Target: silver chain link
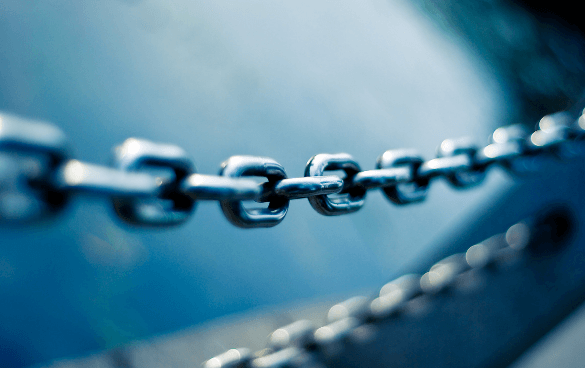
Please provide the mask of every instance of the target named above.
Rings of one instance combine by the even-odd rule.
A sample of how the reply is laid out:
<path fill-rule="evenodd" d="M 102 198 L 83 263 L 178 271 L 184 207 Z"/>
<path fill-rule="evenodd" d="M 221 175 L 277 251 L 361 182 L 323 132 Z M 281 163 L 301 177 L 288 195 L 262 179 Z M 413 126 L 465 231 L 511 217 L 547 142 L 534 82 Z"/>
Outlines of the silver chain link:
<path fill-rule="evenodd" d="M 234 156 L 222 163 L 219 176 L 197 174 L 191 160 L 181 147 L 131 138 L 115 149 L 113 168 L 70 159 L 64 134 L 51 124 L 27 120 L 0 112 L 0 219 L 3 223 L 37 221 L 54 215 L 65 207 L 72 193 L 84 193 L 110 196 L 117 215 L 124 221 L 138 225 L 169 226 L 184 222 L 193 213 L 197 200 L 218 200 L 224 214 L 231 223 L 242 228 L 272 227 L 281 222 L 287 213 L 290 200 L 306 198 L 317 212 L 329 216 L 355 212 L 363 206 L 368 190 L 380 188 L 391 202 L 402 205 L 425 200 L 431 181 L 443 176 L 455 188 L 470 188 L 482 182 L 489 168 L 498 165 L 517 175 L 538 171 L 545 156 L 566 159 L 585 155 L 585 114 L 574 121 L 566 111 L 544 117 L 539 124 L 539 129 L 531 133 L 520 124 L 499 128 L 492 134 L 488 146 L 478 147 L 468 139 L 448 139 L 442 142 L 435 158 L 426 161 L 413 150 L 388 150 L 378 158 L 375 170 L 362 171 L 360 165 L 348 154 L 317 154 L 306 165 L 304 178 L 288 178 L 283 166 L 268 157 Z M 397 315 L 407 302 L 422 294 L 433 295 L 452 285 L 458 276 L 469 270 L 485 267 L 511 252 L 521 254 L 532 236 L 530 227 L 523 222 L 511 227 L 508 231 L 469 248 L 466 253 L 456 254 L 437 263 L 424 275 L 405 275 L 383 286 L 375 298 L 355 297 L 333 306 L 327 315 L 326 324 L 317 328 L 309 321 L 301 320 L 275 330 L 270 336 L 267 348 L 253 354 L 246 348 L 232 349 L 203 363 L 206 368 L 322 367 L 321 358 L 338 354 L 346 344 L 367 335 L 368 326 Z M 268 203 L 268 208 L 252 209 L 244 207 L 244 199 Z M 344 170 L 345 177 L 326 175 L 328 170 Z M 264 177 L 268 180 L 260 185 L 249 176 Z"/>
<path fill-rule="evenodd" d="M 445 140 L 438 146 L 437 157 L 426 161 L 414 151 L 402 149 L 386 151 L 377 159 L 376 170 L 362 171 L 360 165 L 347 153 L 314 155 L 307 164 L 304 178 L 288 178 L 284 167 L 269 157 L 233 156 L 221 164 L 220 176 L 197 174 L 193 163 L 184 150 L 177 146 L 130 138 L 115 149 L 113 167 L 99 166 L 70 158 L 64 134 L 52 124 L 24 119 L 13 115 L 0 113 L 0 222 L 31 222 L 52 216 L 64 208 L 72 193 L 90 193 L 110 196 L 116 213 L 123 221 L 137 225 L 168 226 L 182 223 L 191 216 L 198 200 L 219 200 L 224 216 L 235 226 L 246 228 L 273 227 L 286 217 L 290 200 L 306 198 L 318 213 L 329 216 L 352 213 L 363 207 L 368 190 L 380 188 L 391 202 L 402 205 L 425 200 L 431 181 L 443 176 L 455 188 L 469 188 L 482 182 L 489 168 L 500 165 L 512 173 L 520 175 L 539 170 L 543 156 L 553 156 L 563 159 L 584 155 L 585 120 L 583 116 L 574 121 L 569 113 L 561 112 L 541 118 L 538 130 L 532 133 L 519 124 L 498 128 L 491 136 L 489 145 L 480 148 L 467 138 Z M 267 208 L 256 209 L 244 207 L 243 200 L 269 203 Z M 326 176 L 327 171 L 343 170 L 346 177 Z M 261 184 L 247 177 L 265 177 L 268 181 Z"/>

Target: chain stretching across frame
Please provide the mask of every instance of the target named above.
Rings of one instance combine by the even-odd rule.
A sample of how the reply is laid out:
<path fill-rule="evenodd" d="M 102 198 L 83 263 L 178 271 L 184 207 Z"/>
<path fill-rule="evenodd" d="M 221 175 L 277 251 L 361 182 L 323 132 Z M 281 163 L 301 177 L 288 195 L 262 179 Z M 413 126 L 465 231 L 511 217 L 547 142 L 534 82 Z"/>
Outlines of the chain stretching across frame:
<path fill-rule="evenodd" d="M 124 221 L 138 225 L 169 226 L 183 223 L 192 213 L 198 200 L 217 200 L 230 223 L 243 228 L 270 227 L 282 222 L 287 212 L 290 200 L 306 198 L 317 212 L 329 216 L 355 212 L 363 206 L 368 190 L 381 189 L 391 202 L 402 205 L 424 200 L 431 182 L 441 176 L 456 188 L 469 188 L 481 183 L 490 167 L 499 165 L 518 175 L 538 171 L 542 157 L 550 156 L 565 159 L 585 156 L 585 114 L 574 120 L 568 112 L 561 112 L 541 118 L 538 130 L 532 133 L 519 125 L 498 128 L 492 135 L 490 144 L 480 148 L 467 139 L 449 139 L 442 142 L 435 158 L 426 161 L 412 150 L 389 150 L 378 158 L 375 170 L 362 171 L 358 163 L 348 154 L 317 154 L 308 161 L 303 178 L 288 178 L 283 167 L 271 158 L 244 156 L 233 156 L 222 164 L 219 176 L 197 174 L 192 162 L 180 147 L 131 138 L 115 149 L 114 167 L 99 166 L 69 158 L 64 134 L 53 125 L 23 119 L 12 115 L 0 114 L 0 222 L 30 222 L 51 216 L 63 209 L 73 192 L 100 194 L 111 197 L 116 212 Z M 346 344 L 363 338 L 371 326 L 399 315 L 407 302 L 420 295 L 433 295 L 453 284 L 458 276 L 468 271 L 482 268 L 511 256 L 521 256 L 538 234 L 534 233 L 538 227 L 525 222 L 512 226 L 508 231 L 469 248 L 466 253 L 455 254 L 437 263 L 424 275 L 405 275 L 383 286 L 375 298 L 355 297 L 331 307 L 325 325 L 319 328 L 306 320 L 300 320 L 276 330 L 270 335 L 267 348 L 253 354 L 246 348 L 231 349 L 203 363 L 205 368 L 322 367 L 322 359 L 337 354 Z M 266 209 L 249 209 L 243 205 L 244 199 L 270 203 Z M 343 170 L 346 177 L 324 176 L 327 170 Z M 245 176 L 263 176 L 268 181 L 260 185 Z"/>
<path fill-rule="evenodd" d="M 183 149 L 173 145 L 155 143 L 131 137 L 115 149 L 114 167 L 99 166 L 70 158 L 64 133 L 51 124 L 27 120 L 16 116 L 0 113 L 0 222 L 29 222 L 51 216 L 63 209 L 73 192 L 101 194 L 111 197 L 117 215 L 128 223 L 153 226 L 170 226 L 182 223 L 192 216 L 197 200 L 214 200 L 220 202 L 223 213 L 233 225 L 244 228 L 272 227 L 280 223 L 287 213 L 290 200 L 306 198 L 317 212 L 327 216 L 349 214 L 363 207 L 368 190 L 381 189 L 391 202 L 402 205 L 425 200 L 430 183 L 438 177 L 443 177 L 456 188 L 469 188 L 482 182 L 489 168 L 499 164 L 515 175 L 538 170 L 541 157 L 551 155 L 562 159 L 584 155 L 585 115 L 574 121 L 566 111 L 541 118 L 538 130 L 532 133 L 519 124 L 498 128 L 493 134 L 489 145 L 481 148 L 468 139 L 448 139 L 442 142 L 435 158 L 426 161 L 414 151 L 401 149 L 385 151 L 377 160 L 377 169 L 363 171 L 350 154 L 316 154 L 307 163 L 304 177 L 289 179 L 283 166 L 268 157 L 234 156 L 222 163 L 219 176 L 196 174 L 194 165 Z M 268 208 L 252 209 L 244 207 L 243 200 L 268 202 Z M 325 176 L 327 170 L 343 170 L 346 177 Z M 249 176 L 264 176 L 268 181 L 260 185 Z"/>

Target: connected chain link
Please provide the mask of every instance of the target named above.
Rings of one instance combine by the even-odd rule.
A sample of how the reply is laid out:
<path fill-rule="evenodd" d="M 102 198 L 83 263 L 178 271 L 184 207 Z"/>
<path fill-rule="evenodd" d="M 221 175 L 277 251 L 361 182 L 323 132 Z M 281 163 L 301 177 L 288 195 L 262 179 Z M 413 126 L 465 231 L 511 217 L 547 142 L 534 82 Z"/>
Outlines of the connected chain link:
<path fill-rule="evenodd" d="M 218 200 L 225 217 L 235 226 L 246 228 L 271 227 L 280 223 L 286 215 L 290 200 L 306 198 L 318 213 L 329 216 L 351 213 L 362 209 L 368 190 L 381 189 L 391 202 L 401 205 L 425 200 L 432 180 L 443 176 L 455 188 L 470 188 L 482 182 L 488 169 L 497 164 L 518 175 L 538 170 L 543 156 L 550 155 L 563 159 L 582 155 L 585 149 L 581 143 L 585 135 L 585 117 L 573 120 L 568 112 L 561 112 L 541 118 L 538 131 L 531 132 L 519 124 L 498 128 L 492 135 L 486 147 L 477 146 L 469 139 L 447 139 L 440 144 L 436 158 L 425 160 L 413 150 L 387 150 L 377 160 L 376 169 L 364 171 L 348 153 L 314 155 L 307 164 L 303 178 L 288 178 L 284 167 L 270 158 L 250 156 L 234 156 L 222 163 L 219 176 L 197 174 L 194 164 L 183 149 L 174 145 L 156 143 L 141 139 L 129 138 L 115 149 L 113 168 L 74 160 L 70 156 L 65 136 L 55 125 L 0 113 L 0 222 L 29 222 L 49 217 L 63 209 L 73 193 L 92 193 L 110 196 L 116 213 L 124 221 L 137 225 L 168 226 L 181 224 L 191 216 L 198 200 Z M 245 200 L 268 203 L 267 208 L 249 208 L 243 204 Z M 326 175 L 328 171 L 344 171 L 345 177 Z M 261 184 L 247 177 L 264 177 L 267 181 Z"/>
<path fill-rule="evenodd" d="M 352 213 L 360 209 L 369 190 L 380 189 L 391 202 L 401 205 L 423 201 L 433 180 L 442 176 L 455 188 L 469 188 L 482 183 L 489 168 L 498 165 L 516 176 L 538 171 L 546 157 L 566 159 L 585 155 L 585 115 L 575 119 L 566 111 L 541 118 L 538 131 L 532 132 L 520 125 L 501 127 L 494 131 L 487 146 L 481 148 L 468 139 L 448 139 L 442 142 L 434 159 L 425 160 L 413 150 L 388 150 L 377 159 L 376 169 L 364 171 L 350 154 L 317 154 L 306 165 L 304 178 L 288 178 L 284 167 L 269 157 L 233 156 L 221 164 L 220 176 L 197 174 L 192 161 L 181 147 L 131 138 L 116 148 L 112 168 L 71 159 L 64 134 L 52 124 L 32 121 L 8 114 L 0 114 L 0 223 L 29 222 L 50 217 L 63 209 L 75 192 L 110 196 L 117 215 L 124 221 L 137 225 L 168 226 L 180 224 L 191 216 L 198 200 L 218 200 L 226 218 L 234 225 L 244 228 L 273 227 L 286 217 L 290 200 L 306 198 L 318 213 L 329 216 Z M 243 348 L 229 350 L 205 362 L 203 368 L 322 367 L 322 359 L 339 353 L 345 345 L 367 338 L 369 329 L 377 323 L 397 316 L 408 302 L 419 295 L 433 295 L 453 284 L 458 276 L 470 270 L 481 268 L 508 257 L 521 255 L 534 237 L 534 227 L 520 222 L 507 231 L 469 248 L 466 253 L 456 254 L 437 263 L 424 275 L 406 275 L 385 285 L 374 298 L 354 297 L 330 308 L 324 327 L 318 327 L 303 319 L 273 331 L 266 348 L 255 353 Z M 249 208 L 243 204 L 247 200 L 269 203 L 267 208 Z M 343 171 L 345 176 L 326 175 L 327 171 Z M 261 184 L 247 177 L 264 177 L 267 181 Z"/>
<path fill-rule="evenodd" d="M 424 274 L 407 274 L 384 285 L 373 297 L 359 296 L 353 297 L 331 307 L 325 317 L 324 325 L 316 325 L 310 321 L 301 319 L 275 330 L 269 335 L 267 344 L 264 349 L 254 352 L 247 348 L 237 348 L 231 349 L 204 362 L 202 368 L 324 368 L 323 362 L 331 358 L 339 357 L 347 346 L 366 344 L 374 338 L 377 325 L 399 318 L 409 318 L 407 311 L 409 303 L 418 297 L 425 296 L 431 298 L 445 290 L 456 287 L 460 276 L 487 268 L 493 270 L 510 268 L 504 266 L 516 263 L 530 253 L 538 251 L 539 241 L 545 239 L 553 244 L 553 248 L 563 241 L 569 232 L 567 225 L 569 218 L 564 213 L 552 211 L 538 219 L 534 218 L 523 221 L 512 226 L 504 233 L 493 236 L 468 248 L 465 252 L 452 255 L 436 263 Z M 369 362 L 363 362 L 365 367 Z"/>

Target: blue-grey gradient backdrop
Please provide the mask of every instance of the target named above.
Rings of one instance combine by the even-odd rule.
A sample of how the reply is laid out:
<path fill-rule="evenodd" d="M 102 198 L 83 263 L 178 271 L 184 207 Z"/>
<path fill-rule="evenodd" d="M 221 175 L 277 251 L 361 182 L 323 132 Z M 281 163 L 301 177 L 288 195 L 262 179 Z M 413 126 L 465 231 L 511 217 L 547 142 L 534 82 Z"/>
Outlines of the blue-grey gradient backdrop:
<path fill-rule="evenodd" d="M 217 2 L 180 0 L 28 1 L 4 0 L 0 3 L 0 110 L 50 121 L 66 131 L 77 158 L 107 165 L 113 147 L 131 136 L 179 144 L 193 157 L 199 172 L 216 174 L 222 161 L 234 154 L 270 156 L 285 166 L 289 176 L 302 176 L 306 161 L 316 153 L 349 152 L 367 169 L 374 168 L 375 159 L 388 148 L 414 147 L 430 158 L 441 139 L 469 135 L 484 143 L 492 128 L 504 122 L 510 102 L 504 89 L 481 61 L 464 48 L 455 34 L 440 32 L 435 25 L 404 1 L 239 1 Z M 217 203 L 200 203 L 193 217 L 185 225 L 170 229 L 135 229 L 116 220 L 106 199 L 77 199 L 57 221 L 39 226 L 0 229 L 0 360 L 7 366 L 21 366 L 112 347 L 131 340 L 168 332 L 236 312 L 377 286 L 430 250 L 437 236 L 477 208 L 488 208 L 491 201 L 513 183 L 496 171 L 480 189 L 458 193 L 441 182 L 433 187 L 425 204 L 397 208 L 377 192 L 369 194 L 364 209 L 350 216 L 326 218 L 313 211 L 306 200 L 292 202 L 284 223 L 272 229 L 244 230 L 233 227 L 222 216 Z"/>

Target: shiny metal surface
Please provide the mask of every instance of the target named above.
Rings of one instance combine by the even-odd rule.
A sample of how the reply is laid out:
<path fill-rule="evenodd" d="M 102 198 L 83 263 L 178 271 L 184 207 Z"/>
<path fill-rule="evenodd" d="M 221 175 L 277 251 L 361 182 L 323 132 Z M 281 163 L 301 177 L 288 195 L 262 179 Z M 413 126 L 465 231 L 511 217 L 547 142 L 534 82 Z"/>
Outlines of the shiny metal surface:
<path fill-rule="evenodd" d="M 174 225 L 184 222 L 194 210 L 195 202 L 192 198 L 178 191 L 181 181 L 195 170 L 191 161 L 180 147 L 174 145 L 160 144 L 134 138 L 129 138 L 120 146 L 115 149 L 114 165 L 122 171 L 139 171 L 148 168 L 161 168 L 170 169 L 175 176 L 169 181 L 159 178 L 157 179 L 161 188 L 161 192 L 154 201 L 124 196 L 114 197 L 113 201 L 116 212 L 122 220 L 134 224 L 158 226 L 167 226 Z"/>
<path fill-rule="evenodd" d="M 485 170 L 485 166 L 479 164 L 475 158 L 479 147 L 474 143 L 472 139 L 466 137 L 464 138 L 444 140 L 440 145 L 437 151 L 437 157 L 450 157 L 462 155 L 466 155 L 469 160 L 469 168 L 456 170 L 455 172 L 445 175 L 448 181 L 454 186 L 460 188 L 468 188 L 480 184 L 484 179 L 486 175 Z"/>
<path fill-rule="evenodd" d="M 533 173 L 542 168 L 541 160 L 535 155 L 537 152 L 529 141 L 531 133 L 525 126 L 518 124 L 497 128 L 490 137 L 490 141 L 498 148 L 492 148 L 486 151 L 487 146 L 483 154 L 488 153 L 498 159 L 495 163 L 502 166 L 514 175 L 525 175 Z"/>
<path fill-rule="evenodd" d="M 412 173 L 410 169 L 406 167 L 398 167 L 396 168 L 362 171 L 355 175 L 353 179 L 353 183 L 358 186 L 368 189 L 381 188 L 394 186 L 398 184 L 410 181 L 412 177 Z"/>
<path fill-rule="evenodd" d="M 226 199 L 239 200 L 255 200 L 261 194 L 261 190 L 257 183 L 253 180 L 242 178 L 235 178 L 198 174 L 191 174 L 182 182 L 179 190 L 196 200 L 222 200 Z"/>
<path fill-rule="evenodd" d="M 369 301 L 369 298 L 362 296 L 356 296 L 337 304 L 330 308 L 326 317 L 328 322 L 331 323 L 348 317 L 352 317 L 360 319 L 367 313 L 367 305 Z"/>
<path fill-rule="evenodd" d="M 347 317 L 336 321 L 322 327 L 318 328 L 315 332 L 315 341 L 320 345 L 325 345 L 340 341 L 345 338 L 359 325 L 359 321 L 356 319 L 351 317 Z"/>
<path fill-rule="evenodd" d="M 251 353 L 249 349 L 243 348 L 239 348 L 237 349 L 231 349 L 203 363 L 203 368 L 238 368 L 242 367 L 248 363 L 251 359 Z"/>
<path fill-rule="evenodd" d="M 343 188 L 343 180 L 336 176 L 318 176 L 314 177 L 305 177 L 285 179 L 279 181 L 275 184 L 269 183 L 262 184 L 261 194 L 257 200 L 259 202 L 268 202 L 274 197 L 280 196 L 290 199 L 299 199 L 308 198 L 317 195 L 326 195 L 340 192 Z"/>
<path fill-rule="evenodd" d="M 221 207 L 224 214 L 229 221 L 236 226 L 243 228 L 270 227 L 275 226 L 283 220 L 288 210 L 289 199 L 284 197 L 276 197 L 269 201 L 268 208 L 252 209 L 246 209 L 241 201 L 237 200 L 224 200 L 220 202 Z M 221 175 L 228 177 L 255 176 L 261 176 L 268 179 L 268 185 L 273 185 L 280 180 L 287 178 L 286 172 L 282 166 L 275 161 L 269 158 L 246 156 L 232 156 L 222 164 Z"/>
<path fill-rule="evenodd" d="M 366 190 L 353 185 L 352 181 L 355 175 L 361 171 L 359 164 L 355 161 L 351 155 L 344 153 L 338 154 L 319 154 L 312 157 L 307 164 L 305 168 L 305 177 L 322 176 L 326 170 L 343 170 L 345 173 L 343 194 L 337 198 L 332 198 L 326 195 L 319 195 L 308 198 L 312 207 L 319 213 L 328 216 L 338 215 L 350 213 L 357 211 L 363 206 L 366 194 Z"/>
<path fill-rule="evenodd" d="M 70 160 L 59 167 L 54 176 L 53 181 L 56 188 L 69 191 L 110 195 L 116 196 L 155 197 L 161 193 L 161 187 L 159 182 L 156 177 L 146 173 L 123 171 L 117 169 L 96 165 L 75 160 Z"/>
<path fill-rule="evenodd" d="M 314 324 L 307 320 L 299 320 L 282 327 L 274 331 L 269 338 L 268 347 L 275 350 L 279 350 L 289 346 L 298 346 L 303 347 L 313 343 Z"/>
<path fill-rule="evenodd" d="M 509 142 L 495 143 L 490 144 L 478 151 L 476 155 L 476 159 L 479 164 L 487 167 L 488 166 L 495 163 L 508 164 L 520 156 L 521 156 L 524 151 L 523 146 L 520 142 L 510 141 Z"/>
<path fill-rule="evenodd" d="M 217 174 L 218 164 L 235 153 L 273 157 L 285 167 L 289 177 L 300 176 L 306 159 L 319 152 L 350 152 L 364 169 L 376 174 L 372 160 L 388 148 L 417 147 L 426 159 L 434 158 L 432 150 L 441 139 L 465 133 L 482 139 L 495 122 L 515 121 L 505 111 L 510 96 L 503 93 L 490 104 L 464 97 L 477 94 L 485 102 L 492 96 L 457 82 L 479 85 L 473 73 L 454 73 L 444 61 L 461 60 L 455 47 L 430 39 L 448 56 L 443 60 L 426 52 L 410 38 L 397 37 L 408 49 L 420 51 L 415 60 L 386 39 L 384 34 L 423 37 L 422 33 L 388 29 L 383 24 L 418 23 L 381 3 L 346 6 L 303 4 L 324 10 L 319 14 L 298 4 L 283 8 L 243 6 L 230 8 L 228 17 L 210 19 L 207 15 L 220 13 L 204 4 L 188 8 L 183 0 L 166 6 L 164 1 L 114 1 L 110 10 L 98 6 L 51 9 L 41 4 L 28 5 L 35 13 L 9 3 L 3 22 L 5 32 L 4 87 L 2 108 L 32 117 L 42 117 L 59 124 L 77 149 L 73 157 L 88 163 L 106 164 L 104 152 L 130 135 L 177 144 L 185 149 L 203 174 Z M 15 265 L 22 274 L 29 270 L 15 262 L 25 257 L 10 257 L 11 244 L 30 248 L 36 237 L 48 237 L 46 249 L 55 252 L 62 248 L 82 259 L 72 260 L 55 253 L 55 269 L 65 270 L 48 281 L 54 283 L 71 269 L 81 276 L 99 272 L 106 274 L 93 285 L 79 278 L 84 288 L 67 285 L 69 291 L 81 290 L 89 299 L 73 295 L 77 300 L 95 301 L 100 295 L 95 290 L 111 289 L 109 300 L 96 300 L 105 304 L 122 300 L 121 307 L 105 305 L 113 316 L 123 316 L 122 307 L 134 315 L 144 312 L 148 330 L 137 333 L 136 339 L 263 305 L 360 289 L 372 282 L 383 282 L 401 266 L 426 253 L 444 227 L 478 208 L 482 197 L 502 191 L 513 182 L 498 171 L 482 189 L 470 194 L 455 193 L 442 182 L 432 186 L 426 205 L 398 209 L 371 193 L 368 206 L 355 215 L 331 219 L 321 218 L 303 201 L 291 204 L 291 212 L 280 227 L 264 231 L 242 231 L 231 226 L 213 203 L 201 203 L 191 221 L 180 228 L 137 231 L 107 217 L 109 198 L 76 203 L 46 234 L 9 234 L 0 262 L 9 274 Z M 243 34 L 255 25 L 272 39 L 246 36 L 230 38 L 229 32 Z M 326 28 L 336 39 L 321 36 L 323 21 L 345 23 L 340 30 Z M 38 294 L 39 320 L 46 321 L 52 312 Z M 385 50 L 389 57 L 367 54 L 351 47 L 352 42 L 366 49 Z M 356 10 L 369 7 L 393 17 L 373 18 Z M 80 334 L 38 326 L 53 335 L 77 338 Z M 255 17 L 264 8 L 267 14 L 287 14 L 283 19 Z M 35 291 L 23 288 L 16 272 L 12 284 L 36 298 Z M 37 34 L 46 47 L 22 41 L 18 34 L 32 41 Z M 112 320 L 114 327 L 120 327 L 123 317 L 101 316 L 97 318 Z M 250 22 L 239 30 L 227 29 L 244 18 Z M 97 264 L 92 251 L 116 266 Z M 20 315 L 14 306 L 5 313 L 6 319 Z M 103 239 L 112 244 L 112 257 L 99 241 Z M 67 324 L 75 328 L 90 310 Z M 110 279 L 128 287 L 127 292 L 114 288 Z M 468 70 L 465 59 L 452 69 Z M 73 22 L 62 21 L 50 14 L 62 14 Z M 427 70 L 446 76 L 435 81 Z M 363 22 L 363 34 L 350 25 Z M 483 117 L 468 113 L 469 107 L 483 113 Z M 16 345 L 26 343 L 5 333 Z M 405 74 L 399 66 L 404 64 L 414 75 Z M 285 26 L 285 33 L 273 26 L 290 22 Z M 281 319 L 272 329 L 293 320 Z M 98 320 L 87 330 L 105 325 Z M 80 237 L 89 232 L 95 242 Z M 80 307 L 73 303 L 63 314 Z M 12 43 L 29 52 L 22 55 Z M 339 17 L 338 8 L 350 9 Z M 50 257 L 35 251 L 45 262 Z M 29 349 L 41 350 L 36 341 Z M 211 351 L 197 362 L 220 351 Z M 78 189 L 80 195 L 94 188 Z M 70 354 L 59 349 L 55 356 Z M 50 26 L 63 24 L 56 32 Z M 76 233 L 62 232 L 68 226 Z M 371 38 L 378 47 L 364 41 Z M 309 58 L 290 58 L 296 54 Z"/>
<path fill-rule="evenodd" d="M 460 172 L 465 172 L 471 169 L 472 163 L 468 155 L 458 155 L 454 156 L 440 157 L 431 159 L 422 163 L 418 170 L 418 176 L 427 180 L 439 177 L 453 178 Z"/>
<path fill-rule="evenodd" d="M 399 205 L 419 202 L 425 199 L 429 185 L 429 181 L 418 177 L 418 171 L 424 161 L 414 150 L 403 149 L 401 150 L 391 150 L 387 151 L 377 159 L 377 169 L 386 169 L 398 167 L 406 167 L 410 172 L 411 181 L 407 183 L 401 183 L 393 186 L 382 188 L 388 199 L 394 203 Z"/>
<path fill-rule="evenodd" d="M 249 367 L 258 368 L 306 368 L 315 367 L 315 363 L 311 357 L 306 352 L 294 347 L 290 347 L 271 354 L 254 359 L 251 363 Z"/>
<path fill-rule="evenodd" d="M 272 159 L 254 156 L 232 156 L 222 164 L 220 176 L 197 174 L 192 162 L 183 149 L 175 145 L 161 144 L 134 138 L 127 139 L 115 152 L 115 169 L 74 160 L 65 160 L 67 153 L 64 135 L 50 124 L 29 121 L 10 115 L 0 115 L 0 195 L 0 213 L 3 221 L 21 222 L 46 217 L 58 211 L 65 203 L 70 192 L 84 192 L 111 196 L 117 213 L 124 221 L 135 224 L 157 226 L 175 225 L 184 222 L 194 210 L 196 200 L 218 200 L 226 218 L 234 225 L 244 228 L 272 227 L 284 220 L 290 199 L 308 198 L 311 205 L 318 213 L 328 216 L 352 213 L 364 206 L 367 190 L 381 188 L 387 197 L 396 204 L 407 204 L 424 200 L 433 178 L 444 177 L 455 187 L 466 188 L 481 183 L 489 167 L 499 165 L 516 174 L 535 173 L 547 160 L 568 159 L 585 155 L 583 117 L 572 119 L 570 113 L 562 112 L 543 117 L 538 130 L 531 134 L 521 126 L 515 125 L 496 129 L 489 145 L 479 149 L 469 138 L 444 140 L 437 151 L 437 157 L 426 161 L 412 150 L 388 150 L 377 159 L 376 170 L 363 170 L 350 154 L 317 154 L 310 159 L 305 168 L 305 177 L 288 179 L 284 167 Z M 267 208 L 246 209 L 243 200 L 269 203 Z M 344 178 L 335 175 L 323 176 L 325 171 L 344 171 Z M 267 182 L 260 184 L 246 176 L 266 177 Z M 472 262 L 481 263 L 479 253 L 474 253 Z M 442 279 L 448 279 L 450 272 L 445 267 Z M 488 252 L 481 245 L 473 252 Z"/>

